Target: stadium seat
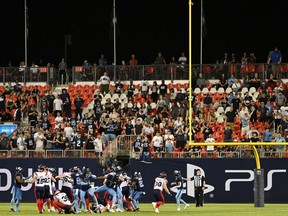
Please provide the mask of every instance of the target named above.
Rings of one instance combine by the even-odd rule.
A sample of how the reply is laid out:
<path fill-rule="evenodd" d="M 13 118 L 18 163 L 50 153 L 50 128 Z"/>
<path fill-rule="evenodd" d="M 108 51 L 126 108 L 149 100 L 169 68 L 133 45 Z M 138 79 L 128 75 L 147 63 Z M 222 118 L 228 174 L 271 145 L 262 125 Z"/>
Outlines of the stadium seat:
<path fill-rule="evenodd" d="M 194 91 L 195 94 L 197 95 L 201 93 L 201 89 L 199 88 L 195 88 Z"/>
<path fill-rule="evenodd" d="M 250 87 L 249 90 L 250 93 L 254 94 L 256 92 L 256 88 L 254 87 Z"/>
<path fill-rule="evenodd" d="M 248 65 L 242 65 L 241 67 L 241 71 L 242 73 L 246 73 L 249 72 Z"/>
<path fill-rule="evenodd" d="M 147 74 L 153 74 L 154 72 L 154 67 L 152 66 L 147 67 L 147 71 L 146 69 Z"/>
<path fill-rule="evenodd" d="M 202 89 L 202 93 L 205 94 L 209 93 L 209 89 L 205 87 Z"/>
<path fill-rule="evenodd" d="M 235 73 L 237 70 L 237 66 L 235 65 L 230 65 L 229 68 L 228 68 L 230 73 Z"/>
<path fill-rule="evenodd" d="M 224 91 L 228 94 L 229 94 L 233 91 L 231 87 L 226 87 L 228 88 Z"/>
<path fill-rule="evenodd" d="M 218 89 L 218 93 L 222 95 L 225 91 L 223 87 L 221 87 Z"/>
<path fill-rule="evenodd" d="M 187 90 L 188 90 L 189 87 L 189 83 L 184 83 L 183 86 L 184 89 Z"/>
<path fill-rule="evenodd" d="M 255 65 L 249 65 L 248 68 L 248 72 L 251 73 L 255 73 Z"/>
<path fill-rule="evenodd" d="M 213 96 L 217 91 L 216 88 L 211 88 L 210 91 L 210 92 Z"/>
<path fill-rule="evenodd" d="M 265 71 L 265 67 L 264 64 L 259 64 L 257 67 L 257 72 L 259 73 L 263 73 Z"/>
<path fill-rule="evenodd" d="M 242 94 L 246 94 L 244 93 L 249 92 L 248 88 L 247 87 L 243 87 L 241 91 Z"/>
<path fill-rule="evenodd" d="M 217 113 L 221 114 L 220 115 L 225 112 L 224 108 L 221 106 L 217 108 Z"/>

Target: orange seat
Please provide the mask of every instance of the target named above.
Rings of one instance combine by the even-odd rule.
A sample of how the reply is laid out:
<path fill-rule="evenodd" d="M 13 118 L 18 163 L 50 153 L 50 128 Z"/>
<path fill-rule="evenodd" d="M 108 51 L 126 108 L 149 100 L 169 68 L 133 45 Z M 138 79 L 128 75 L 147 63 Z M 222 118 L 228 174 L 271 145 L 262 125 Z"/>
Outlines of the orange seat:
<path fill-rule="evenodd" d="M 255 71 L 255 65 L 249 65 L 248 68 L 248 72 L 250 73 L 254 73 Z"/>
<path fill-rule="evenodd" d="M 263 73 L 265 71 L 265 67 L 264 64 L 259 64 L 257 68 L 257 72 L 259 73 Z"/>
<path fill-rule="evenodd" d="M 186 91 L 189 87 L 189 83 L 184 83 L 183 86 L 183 87 Z"/>
<path fill-rule="evenodd" d="M 211 73 L 211 69 L 210 66 L 204 66 L 203 68 L 203 72 L 206 73 Z"/>
<path fill-rule="evenodd" d="M 178 89 L 182 88 L 182 85 L 179 83 L 178 82 L 175 86 L 177 90 Z"/>
<path fill-rule="evenodd" d="M 169 91 L 170 90 L 174 88 L 174 87 L 173 83 L 169 83 L 168 86 Z"/>
<path fill-rule="evenodd" d="M 241 67 L 241 71 L 242 73 L 246 73 L 250 71 L 249 70 L 248 67 L 249 69 L 248 65 L 242 65 Z"/>
<path fill-rule="evenodd" d="M 235 73 L 237 69 L 236 65 L 230 65 L 229 68 L 229 72 L 231 73 Z"/>
<path fill-rule="evenodd" d="M 154 67 L 150 66 L 148 67 L 147 68 L 147 73 L 149 74 L 153 74 L 154 72 Z"/>

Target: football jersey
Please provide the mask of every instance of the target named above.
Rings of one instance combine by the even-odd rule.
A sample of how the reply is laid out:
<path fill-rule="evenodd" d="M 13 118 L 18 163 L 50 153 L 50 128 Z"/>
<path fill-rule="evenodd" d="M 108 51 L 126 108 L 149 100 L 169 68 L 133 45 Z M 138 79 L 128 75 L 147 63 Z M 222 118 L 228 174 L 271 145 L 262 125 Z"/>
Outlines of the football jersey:
<path fill-rule="evenodd" d="M 144 191 L 144 185 L 142 177 L 137 177 L 132 180 L 135 182 L 135 191 Z"/>
<path fill-rule="evenodd" d="M 55 195 L 55 199 L 59 200 L 57 201 L 65 205 L 72 205 L 69 199 L 66 194 L 67 193 L 60 192 L 62 193 L 59 193 Z"/>
<path fill-rule="evenodd" d="M 164 178 L 157 177 L 155 180 L 153 188 L 155 191 L 156 189 L 159 190 L 163 191 L 163 185 L 168 182 L 167 179 L 162 179 Z"/>
<path fill-rule="evenodd" d="M 44 187 L 45 183 L 49 181 L 51 181 L 48 175 L 47 176 L 47 172 L 34 172 L 34 173 L 33 177 L 36 178 L 35 185 L 37 187 Z"/>
<path fill-rule="evenodd" d="M 71 173 L 67 172 L 62 173 L 66 176 L 63 178 L 63 182 L 62 186 L 69 187 L 67 188 L 72 188 L 73 187 L 72 182 L 73 182 L 73 178 L 71 177 Z"/>

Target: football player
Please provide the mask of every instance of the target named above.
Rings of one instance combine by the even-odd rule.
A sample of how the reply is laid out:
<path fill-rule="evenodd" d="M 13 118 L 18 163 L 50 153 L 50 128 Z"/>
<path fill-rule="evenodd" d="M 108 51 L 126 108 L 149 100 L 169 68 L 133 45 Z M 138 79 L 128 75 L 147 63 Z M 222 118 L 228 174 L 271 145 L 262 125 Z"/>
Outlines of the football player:
<path fill-rule="evenodd" d="M 16 172 L 15 177 L 14 184 L 12 188 L 11 195 L 12 193 L 12 198 L 10 202 L 10 212 L 18 212 L 19 210 L 20 203 L 22 199 L 22 194 L 21 185 L 26 186 L 24 182 L 25 178 L 23 176 L 23 168 L 21 167 L 16 167 Z M 14 211 L 14 205 L 16 201 L 16 207 Z"/>
<path fill-rule="evenodd" d="M 180 211 L 180 202 L 181 202 L 185 205 L 184 209 L 185 209 L 190 206 L 188 205 L 190 204 L 188 204 L 181 198 L 184 191 L 183 184 L 184 181 L 182 175 L 181 177 L 181 172 L 178 170 L 174 170 L 175 182 L 170 184 L 172 185 L 170 186 L 175 186 L 173 187 L 177 189 L 177 192 L 175 196 L 176 201 L 177 205 L 177 211 Z"/>
<path fill-rule="evenodd" d="M 161 172 L 159 176 L 155 178 L 155 180 L 153 188 L 153 194 L 156 201 L 157 202 L 152 202 L 153 207 L 156 213 L 159 213 L 159 207 L 160 205 L 164 205 L 164 202 L 163 189 L 166 191 L 169 196 L 173 196 L 172 195 L 167 186 L 168 181 L 167 179 L 167 175 L 165 172 Z"/>

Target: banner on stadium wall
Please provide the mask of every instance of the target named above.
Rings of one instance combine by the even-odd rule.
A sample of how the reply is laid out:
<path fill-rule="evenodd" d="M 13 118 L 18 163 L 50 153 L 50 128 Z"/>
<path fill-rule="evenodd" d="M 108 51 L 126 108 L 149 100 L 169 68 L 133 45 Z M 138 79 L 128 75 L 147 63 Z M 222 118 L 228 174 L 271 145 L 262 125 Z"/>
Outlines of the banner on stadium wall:
<path fill-rule="evenodd" d="M 130 159 L 130 165 L 123 168 L 128 174 L 132 174 L 136 171 L 141 171 L 144 182 L 146 195 L 141 198 L 141 202 L 150 202 L 154 201 L 152 190 L 155 178 L 163 171 L 167 173 L 168 177 L 168 187 L 174 181 L 173 170 L 180 170 L 183 177 L 193 177 L 195 169 L 200 169 L 206 178 L 206 186 L 204 199 L 206 203 L 254 203 L 253 183 L 255 163 L 255 159 L 160 159 L 152 159 L 152 164 L 146 164 L 134 159 Z M 56 158 L 54 159 L 9 159 L 1 160 L 0 171 L 0 202 L 10 202 L 11 198 L 10 192 L 14 181 L 15 167 L 20 165 L 24 170 L 24 176 L 31 176 L 39 164 L 44 164 L 49 167 L 55 167 L 59 175 L 74 166 L 82 167 L 87 165 L 95 175 L 99 176 L 103 175 L 103 167 L 99 164 L 97 159 L 82 159 Z M 261 159 L 261 166 L 264 170 L 265 203 L 284 203 L 288 202 L 288 195 L 287 197 L 288 186 L 287 182 L 288 176 L 288 159 Z M 193 182 L 187 181 L 185 184 L 186 191 L 182 198 L 188 202 L 194 202 L 194 187 Z M 33 192 L 34 186 L 30 184 L 26 187 L 23 187 L 23 202 L 34 202 L 35 200 Z M 174 196 L 170 197 L 164 192 L 165 202 L 175 202 Z M 101 186 L 102 179 L 95 183 Z M 59 181 L 58 188 L 61 188 L 61 181 Z"/>
<path fill-rule="evenodd" d="M 146 190 L 146 195 L 142 197 L 142 201 L 150 202 L 154 201 L 152 191 L 154 180 L 162 171 L 166 172 L 168 177 L 168 185 L 170 186 L 171 182 L 175 181 L 173 174 L 173 170 L 180 170 L 183 177 L 193 177 L 195 169 L 200 169 L 206 178 L 206 188 L 204 192 L 204 201 L 208 203 L 254 203 L 253 181 L 254 179 L 255 159 L 168 159 L 156 159 L 152 160 L 152 164 L 148 164 L 142 163 L 138 160 L 133 159 L 130 163 L 130 172 L 141 171 Z M 288 198 L 287 194 L 288 188 L 287 182 L 288 176 L 288 159 L 261 159 L 261 166 L 264 170 L 264 180 L 265 202 L 270 203 L 277 203 L 288 202 Z M 189 202 L 194 202 L 194 182 L 188 181 L 185 184 L 186 189 L 185 193 L 182 197 Z M 175 202 L 175 197 L 169 197 L 164 191 L 165 201 L 170 202 Z"/>

